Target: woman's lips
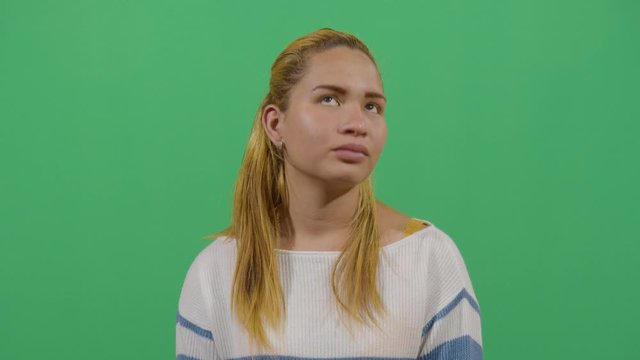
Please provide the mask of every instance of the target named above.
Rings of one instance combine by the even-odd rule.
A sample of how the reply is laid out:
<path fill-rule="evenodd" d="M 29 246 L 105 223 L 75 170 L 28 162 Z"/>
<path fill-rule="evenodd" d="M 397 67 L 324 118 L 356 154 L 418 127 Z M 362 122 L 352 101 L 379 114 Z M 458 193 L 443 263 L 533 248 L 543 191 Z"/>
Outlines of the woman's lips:
<path fill-rule="evenodd" d="M 366 146 L 360 144 L 354 143 L 349 143 L 338 147 L 334 150 L 348 150 L 356 152 L 360 152 L 368 156 L 368 150 Z"/>
<path fill-rule="evenodd" d="M 367 156 L 367 155 L 363 153 L 358 151 L 354 151 L 340 148 L 335 150 L 334 151 L 338 157 L 344 160 L 352 161 L 357 162 L 364 160 Z"/>

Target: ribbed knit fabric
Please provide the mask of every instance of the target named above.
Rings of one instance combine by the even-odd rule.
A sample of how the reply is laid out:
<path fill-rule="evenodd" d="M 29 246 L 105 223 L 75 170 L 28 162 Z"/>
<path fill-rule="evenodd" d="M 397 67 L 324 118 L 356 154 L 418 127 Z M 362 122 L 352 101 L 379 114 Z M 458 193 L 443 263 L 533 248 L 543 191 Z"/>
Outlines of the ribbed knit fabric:
<path fill-rule="evenodd" d="M 236 255 L 236 246 L 234 238 L 220 237 L 200 252 L 191 265 L 184 281 L 179 301 L 176 329 L 176 359 L 238 359 L 254 356 L 258 359 L 358 359 L 371 358 L 439 360 L 478 360 L 483 359 L 480 310 L 463 258 L 456 245 L 448 235 L 427 220 L 416 219 L 430 226 L 416 231 L 398 241 L 382 247 L 378 273 L 378 289 L 388 312 L 387 316 L 380 318 L 381 329 L 354 326 L 351 334 L 346 324 L 348 317 L 340 312 L 331 289 L 330 283 L 332 266 L 340 253 L 336 251 L 303 251 L 277 250 L 281 283 L 285 298 L 285 321 L 281 334 L 266 326 L 267 333 L 276 351 L 269 353 L 252 350 L 247 333 L 230 311 L 231 287 Z"/>

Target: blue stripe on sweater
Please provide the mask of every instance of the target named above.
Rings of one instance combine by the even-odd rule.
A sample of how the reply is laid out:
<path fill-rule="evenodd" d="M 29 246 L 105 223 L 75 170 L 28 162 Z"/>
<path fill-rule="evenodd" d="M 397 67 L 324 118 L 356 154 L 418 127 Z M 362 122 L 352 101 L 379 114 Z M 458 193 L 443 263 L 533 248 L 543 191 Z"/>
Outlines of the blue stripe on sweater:
<path fill-rule="evenodd" d="M 480 315 L 480 311 L 479 306 L 475 299 L 471 296 L 464 287 L 453 300 L 440 311 L 430 320 L 427 323 L 423 328 L 422 335 L 424 337 L 429 333 L 433 326 L 435 322 L 447 316 L 463 299 L 467 299 L 470 304 L 475 311 Z"/>
<path fill-rule="evenodd" d="M 182 354 L 178 354 L 180 355 L 177 355 L 176 360 L 199 360 L 198 358 L 187 356 Z"/>
<path fill-rule="evenodd" d="M 332 357 L 328 358 L 314 357 L 301 357 L 295 356 L 273 355 L 257 355 L 259 356 L 247 357 L 241 357 L 229 359 L 232 360 L 290 360 L 411 360 L 416 358 L 402 358 L 380 357 Z"/>
<path fill-rule="evenodd" d="M 420 360 L 482 360 L 483 358 L 482 348 L 471 336 L 465 335 L 443 343 L 439 345 L 427 354 L 419 357 Z"/>
<path fill-rule="evenodd" d="M 180 315 L 180 313 L 177 313 L 177 323 L 184 327 L 184 328 L 188 329 L 197 334 L 208 339 L 213 340 L 212 332 L 208 330 L 204 329 L 193 323 L 188 320 Z"/>
<path fill-rule="evenodd" d="M 468 335 L 467 335 L 446 342 L 440 345 L 427 354 L 419 357 L 418 360 L 482 360 L 482 350 L 479 344 Z M 271 355 L 260 355 L 252 357 L 237 357 L 230 360 L 248 360 L 252 359 L 257 360 L 410 360 L 415 358 L 368 357 L 334 357 L 328 358 L 306 357 Z"/>

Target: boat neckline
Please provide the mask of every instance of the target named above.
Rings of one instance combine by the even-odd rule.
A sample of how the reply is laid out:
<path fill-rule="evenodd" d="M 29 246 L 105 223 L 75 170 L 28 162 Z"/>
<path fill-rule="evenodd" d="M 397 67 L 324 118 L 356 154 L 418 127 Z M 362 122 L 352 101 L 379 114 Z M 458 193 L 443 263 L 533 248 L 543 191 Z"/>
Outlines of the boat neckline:
<path fill-rule="evenodd" d="M 413 219 L 429 225 L 424 228 L 418 230 L 396 241 L 386 245 L 380 247 L 380 250 L 388 251 L 399 247 L 417 237 L 421 236 L 435 227 L 432 223 L 426 220 L 417 218 L 411 218 Z M 280 255 L 290 255 L 297 256 L 301 255 L 326 256 L 335 256 L 339 255 L 343 251 L 329 250 L 325 251 L 313 250 L 297 250 L 275 249 L 275 252 Z"/>

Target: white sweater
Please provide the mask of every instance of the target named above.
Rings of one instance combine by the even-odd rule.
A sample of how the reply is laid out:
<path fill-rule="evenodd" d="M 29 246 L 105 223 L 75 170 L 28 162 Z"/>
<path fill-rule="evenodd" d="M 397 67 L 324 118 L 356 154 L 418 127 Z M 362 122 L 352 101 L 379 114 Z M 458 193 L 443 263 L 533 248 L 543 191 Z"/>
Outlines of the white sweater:
<path fill-rule="evenodd" d="M 344 322 L 346 315 L 340 315 L 330 284 L 332 266 L 340 252 L 334 251 L 306 251 L 276 250 L 285 302 L 285 320 L 281 334 L 265 326 L 269 338 L 275 349 L 275 353 L 252 352 L 247 334 L 230 310 L 230 295 L 236 255 L 236 246 L 234 238 L 220 237 L 201 251 L 190 266 L 184 281 L 179 301 L 176 329 L 176 359 L 237 359 L 255 355 L 259 359 L 302 359 L 306 358 L 341 359 L 369 358 L 443 360 L 479 360 L 483 358 L 482 347 L 480 309 L 464 261 L 456 245 L 448 235 L 428 221 L 418 219 L 430 225 L 382 248 L 379 266 L 378 289 L 389 315 L 380 321 L 382 329 L 356 326 L 351 335 Z"/>

